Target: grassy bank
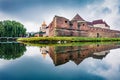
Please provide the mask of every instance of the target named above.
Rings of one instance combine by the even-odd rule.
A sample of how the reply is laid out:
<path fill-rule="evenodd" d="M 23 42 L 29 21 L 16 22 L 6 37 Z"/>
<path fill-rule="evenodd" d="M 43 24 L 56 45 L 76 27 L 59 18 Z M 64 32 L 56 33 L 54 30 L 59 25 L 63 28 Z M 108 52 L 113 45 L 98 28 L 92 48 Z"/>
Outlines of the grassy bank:
<path fill-rule="evenodd" d="M 31 37 L 29 38 L 18 38 L 17 41 L 24 42 L 37 43 L 60 43 L 58 42 L 63 43 L 76 42 L 106 42 L 110 41 L 108 42 L 115 41 L 120 41 L 120 38 L 95 38 L 81 37 Z"/>
<path fill-rule="evenodd" d="M 120 44 L 120 42 L 116 41 L 118 42 L 113 41 L 115 42 L 74 42 L 62 44 L 57 44 L 59 43 L 54 44 L 50 43 L 52 44 L 43 44 L 35 43 L 23 42 L 25 44 L 29 46 L 39 46 L 37 47 L 46 46 L 82 46 L 95 45 L 103 45 L 116 44 Z"/>

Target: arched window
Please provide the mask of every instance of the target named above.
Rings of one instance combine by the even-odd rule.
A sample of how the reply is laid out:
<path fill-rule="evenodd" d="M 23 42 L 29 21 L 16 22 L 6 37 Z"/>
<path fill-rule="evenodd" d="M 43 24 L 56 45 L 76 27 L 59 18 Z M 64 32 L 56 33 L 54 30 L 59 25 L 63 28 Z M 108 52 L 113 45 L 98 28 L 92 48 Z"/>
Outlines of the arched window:
<path fill-rule="evenodd" d="M 80 23 L 78 23 L 78 30 L 80 27 Z"/>
<path fill-rule="evenodd" d="M 101 36 L 99 35 L 101 34 L 97 33 L 97 38 Z"/>
<path fill-rule="evenodd" d="M 70 26 L 70 28 L 71 30 L 73 25 L 71 21 L 69 24 Z"/>
<path fill-rule="evenodd" d="M 85 25 L 84 23 L 83 26 Z"/>
<path fill-rule="evenodd" d="M 64 22 L 67 23 L 67 21 Z"/>
<path fill-rule="evenodd" d="M 70 36 L 73 36 L 73 32 L 71 30 Z"/>

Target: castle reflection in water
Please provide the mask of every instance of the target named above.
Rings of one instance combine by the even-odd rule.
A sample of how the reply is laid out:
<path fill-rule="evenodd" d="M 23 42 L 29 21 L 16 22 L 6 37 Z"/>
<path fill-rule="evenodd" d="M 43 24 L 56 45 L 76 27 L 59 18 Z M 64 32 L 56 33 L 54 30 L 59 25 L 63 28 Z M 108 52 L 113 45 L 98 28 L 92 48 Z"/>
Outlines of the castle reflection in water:
<path fill-rule="evenodd" d="M 55 66 L 61 65 L 70 61 L 71 60 L 72 62 L 73 60 L 75 64 L 79 65 L 85 58 L 92 57 L 96 59 L 103 59 L 109 52 L 110 54 L 110 50 L 113 49 L 120 48 L 120 44 L 116 43 L 113 43 L 109 44 L 94 44 L 79 46 L 54 46 L 44 47 L 40 48 L 40 50 L 44 58 L 46 55 L 46 54 L 50 54 L 49 55 L 52 59 L 54 63 Z"/>

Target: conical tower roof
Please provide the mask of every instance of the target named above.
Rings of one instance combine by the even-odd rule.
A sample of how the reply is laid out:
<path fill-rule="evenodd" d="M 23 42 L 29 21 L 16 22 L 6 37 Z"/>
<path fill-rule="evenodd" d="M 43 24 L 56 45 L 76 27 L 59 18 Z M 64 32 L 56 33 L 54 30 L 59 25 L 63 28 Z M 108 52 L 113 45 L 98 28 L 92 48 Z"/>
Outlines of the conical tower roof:
<path fill-rule="evenodd" d="M 47 55 L 46 53 L 42 53 L 43 58 L 45 59 Z"/>
<path fill-rule="evenodd" d="M 72 20 L 82 21 L 86 21 L 78 14 L 76 14 L 74 18 Z"/>
<path fill-rule="evenodd" d="M 43 21 L 42 26 L 47 26 L 45 22 L 46 21 Z"/>

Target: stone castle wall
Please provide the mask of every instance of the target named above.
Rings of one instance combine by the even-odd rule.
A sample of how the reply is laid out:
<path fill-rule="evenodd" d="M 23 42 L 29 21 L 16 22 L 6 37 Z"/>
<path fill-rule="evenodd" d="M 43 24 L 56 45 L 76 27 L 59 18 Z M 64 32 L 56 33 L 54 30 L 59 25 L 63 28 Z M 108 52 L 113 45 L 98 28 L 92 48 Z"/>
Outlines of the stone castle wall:
<path fill-rule="evenodd" d="M 60 46 L 52 47 L 54 46 L 49 47 L 49 54 L 51 58 L 52 58 L 54 63 L 56 66 L 59 65 L 63 64 L 67 62 L 69 62 L 69 60 L 71 60 L 75 62 L 76 64 L 80 64 L 82 60 L 83 61 L 85 58 L 89 57 L 92 57 L 97 59 L 101 59 L 106 56 L 109 52 L 110 49 L 113 49 L 120 48 L 120 45 L 116 44 L 118 43 L 113 43 L 111 44 L 95 44 L 91 45 L 79 46 Z"/>
<path fill-rule="evenodd" d="M 89 27 L 91 26 L 87 25 L 87 22 L 80 22 L 80 23 L 76 20 L 69 21 L 69 20 L 63 17 L 61 17 L 55 16 L 52 22 L 50 23 L 49 28 L 49 36 L 74 36 L 89 37 L 120 37 L 120 31 L 117 31 L 103 28 L 95 27 Z"/>

